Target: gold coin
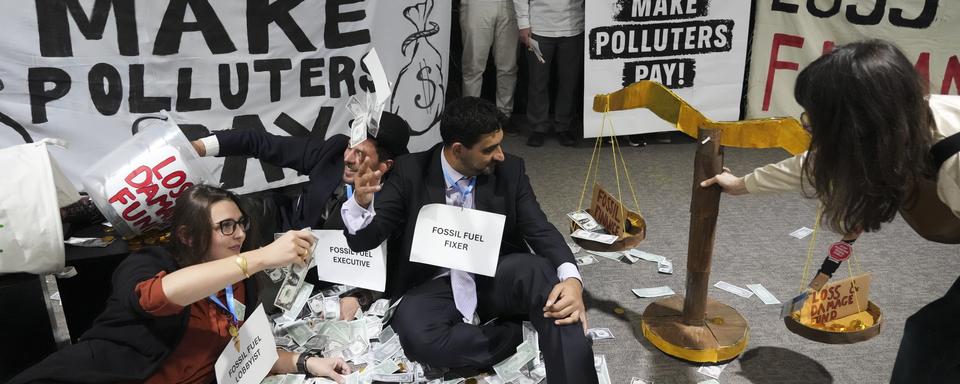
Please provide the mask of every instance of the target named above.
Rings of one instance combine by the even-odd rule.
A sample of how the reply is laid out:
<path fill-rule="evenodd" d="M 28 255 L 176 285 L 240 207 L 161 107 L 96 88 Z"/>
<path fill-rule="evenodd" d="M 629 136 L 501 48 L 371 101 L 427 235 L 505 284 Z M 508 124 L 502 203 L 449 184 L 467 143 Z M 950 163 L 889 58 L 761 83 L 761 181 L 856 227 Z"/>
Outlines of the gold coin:
<path fill-rule="evenodd" d="M 723 325 L 725 322 L 723 318 L 721 317 L 715 317 L 711 319 L 710 318 L 710 322 L 716 325 Z"/>
<path fill-rule="evenodd" d="M 615 309 L 614 307 L 614 312 L 619 315 L 623 315 L 625 312 L 625 310 L 623 308 L 617 307 Z"/>
<path fill-rule="evenodd" d="M 834 331 L 840 332 L 844 332 L 846 331 L 846 327 L 840 324 L 832 324 L 829 326 L 829 330 Z"/>
<path fill-rule="evenodd" d="M 862 321 L 858 319 L 855 319 L 851 321 L 849 325 L 850 328 L 859 328 L 864 325 L 863 324 Z"/>
<path fill-rule="evenodd" d="M 114 232 L 114 228 L 110 227 L 105 227 L 104 230 L 105 233 L 110 233 Z"/>
<path fill-rule="evenodd" d="M 108 243 L 114 241 L 114 236 L 107 235 L 102 237 L 101 240 Z"/>
<path fill-rule="evenodd" d="M 478 384 L 478 380 L 475 378 L 469 378 L 464 381 L 465 384 Z"/>

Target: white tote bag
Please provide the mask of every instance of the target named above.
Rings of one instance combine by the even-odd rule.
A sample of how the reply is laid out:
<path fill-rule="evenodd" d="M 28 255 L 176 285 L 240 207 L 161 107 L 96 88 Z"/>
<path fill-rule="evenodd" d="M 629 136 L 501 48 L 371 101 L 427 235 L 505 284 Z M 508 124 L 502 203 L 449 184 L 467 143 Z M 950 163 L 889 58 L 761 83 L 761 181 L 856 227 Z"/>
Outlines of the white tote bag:
<path fill-rule="evenodd" d="M 0 164 L 4 164 L 5 176 L 0 186 L 0 273 L 10 273 L 23 272 L 39 274 L 56 272 L 64 269 L 65 259 L 63 236 L 59 208 L 81 199 L 75 187 L 64 175 L 48 152 L 48 144 L 64 146 L 62 141 L 46 139 L 36 143 L 24 144 L 0 149 Z"/>

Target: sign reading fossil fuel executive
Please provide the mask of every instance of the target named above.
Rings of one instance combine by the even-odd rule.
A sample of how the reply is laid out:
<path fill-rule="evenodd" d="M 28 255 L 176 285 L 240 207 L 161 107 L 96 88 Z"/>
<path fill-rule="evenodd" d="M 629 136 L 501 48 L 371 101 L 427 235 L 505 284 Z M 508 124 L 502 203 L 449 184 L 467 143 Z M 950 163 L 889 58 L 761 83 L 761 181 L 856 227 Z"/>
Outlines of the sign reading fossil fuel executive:
<path fill-rule="evenodd" d="M 375 46 L 392 89 L 384 108 L 407 119 L 411 127 L 410 151 L 422 150 L 439 141 L 437 125 L 445 91 L 450 2 L 431 0 L 167 0 L 145 1 L 121 0 L 29 0 L 9 3 L 0 14 L 0 52 L 0 148 L 51 137 L 68 140 L 69 150 L 52 152 L 76 186 L 87 167 L 167 109 L 190 140 L 221 130 L 253 130 L 317 141 L 348 130 L 348 121 L 354 117 L 345 107 L 350 99 L 375 90 L 370 71 L 361 61 Z M 307 177 L 260 160 L 241 157 L 203 159 L 224 187 L 243 193 L 305 181 Z"/>
<path fill-rule="evenodd" d="M 600 0 L 586 2 L 585 72 L 591 75 L 584 85 L 584 137 L 595 137 L 601 134 L 602 113 L 593 112 L 593 95 L 613 92 L 640 80 L 650 80 L 664 84 L 713 120 L 738 120 L 740 112 L 740 102 L 744 76 L 751 1 L 742 0 L 709 1 L 705 0 Z M 608 114 L 604 136 L 610 135 L 610 123 L 618 135 L 673 130 L 671 126 L 644 109 Z"/>

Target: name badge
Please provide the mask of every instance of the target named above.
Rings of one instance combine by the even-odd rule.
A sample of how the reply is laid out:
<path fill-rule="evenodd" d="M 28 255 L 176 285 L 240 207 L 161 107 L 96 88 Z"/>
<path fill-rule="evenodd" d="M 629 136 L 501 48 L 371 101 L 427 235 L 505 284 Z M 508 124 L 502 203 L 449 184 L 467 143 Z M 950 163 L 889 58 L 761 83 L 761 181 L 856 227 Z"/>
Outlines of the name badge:
<path fill-rule="evenodd" d="M 253 384 L 260 383 L 269 373 L 274 364 L 278 360 L 278 355 L 272 329 L 261 304 L 238 331 L 239 344 L 229 341 L 215 363 L 217 382 L 222 384 L 249 383 Z"/>
<path fill-rule="evenodd" d="M 384 244 L 371 250 L 360 252 L 355 252 L 350 249 L 342 230 L 316 230 L 312 233 L 317 237 L 317 245 L 314 250 L 313 259 L 316 264 L 318 280 L 330 282 L 369 289 L 380 292 L 384 291 L 386 276 L 386 268 Z"/>
<path fill-rule="evenodd" d="M 505 219 L 504 215 L 443 204 L 428 204 L 420 209 L 415 229 L 410 257 L 411 261 L 459 270 L 492 277 L 496 272 Z"/>

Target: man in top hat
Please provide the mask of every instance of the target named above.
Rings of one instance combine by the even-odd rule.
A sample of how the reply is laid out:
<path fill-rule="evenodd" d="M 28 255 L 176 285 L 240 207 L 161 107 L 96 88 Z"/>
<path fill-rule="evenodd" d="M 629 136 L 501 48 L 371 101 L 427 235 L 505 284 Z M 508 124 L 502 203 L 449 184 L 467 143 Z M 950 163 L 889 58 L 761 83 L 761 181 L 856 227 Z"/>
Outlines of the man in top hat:
<path fill-rule="evenodd" d="M 375 137 L 368 134 L 367 139 L 353 148 L 348 147 L 349 138 L 342 134 L 334 135 L 325 140 L 275 135 L 263 131 L 251 130 L 217 130 L 213 135 L 191 142 L 200 156 L 250 156 L 281 167 L 290 168 L 309 176 L 310 180 L 303 185 L 301 192 L 285 208 L 279 203 L 279 223 L 265 223 L 272 228 L 268 233 L 292 229 L 296 230 L 308 227 L 315 229 L 344 229 L 343 222 L 340 216 L 340 207 L 351 195 L 354 178 L 362 159 L 366 158 L 382 172 L 387 173 L 392 167 L 397 156 L 406 154 L 410 133 L 410 125 L 398 115 L 384 111 L 379 122 L 379 129 Z M 375 298 L 369 291 L 357 290 L 349 293 L 341 303 L 342 316 L 352 315 L 360 307 L 366 308 Z M 317 271 L 311 268 L 305 280 L 317 285 Z"/>

